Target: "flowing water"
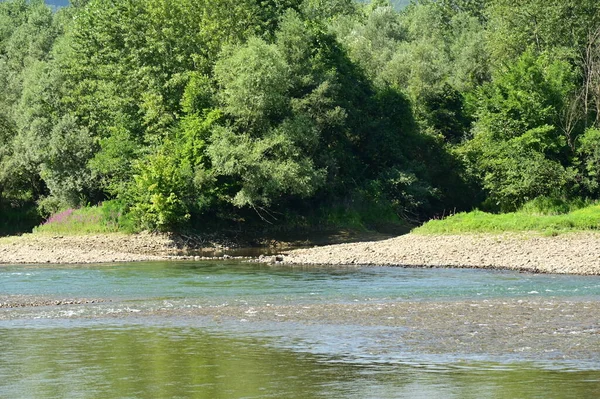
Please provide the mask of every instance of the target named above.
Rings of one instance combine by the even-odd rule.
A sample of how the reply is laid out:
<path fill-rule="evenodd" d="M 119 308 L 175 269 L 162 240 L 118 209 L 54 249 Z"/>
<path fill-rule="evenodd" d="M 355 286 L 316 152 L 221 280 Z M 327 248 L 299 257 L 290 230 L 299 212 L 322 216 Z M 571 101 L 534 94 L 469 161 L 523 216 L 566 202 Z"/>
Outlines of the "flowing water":
<path fill-rule="evenodd" d="M 57 266 L 4 266 L 0 268 L 0 398 L 598 398 L 600 394 L 600 277 L 536 275 L 501 271 L 372 267 L 330 268 L 275 267 L 236 262 L 167 262 L 106 265 Z"/>

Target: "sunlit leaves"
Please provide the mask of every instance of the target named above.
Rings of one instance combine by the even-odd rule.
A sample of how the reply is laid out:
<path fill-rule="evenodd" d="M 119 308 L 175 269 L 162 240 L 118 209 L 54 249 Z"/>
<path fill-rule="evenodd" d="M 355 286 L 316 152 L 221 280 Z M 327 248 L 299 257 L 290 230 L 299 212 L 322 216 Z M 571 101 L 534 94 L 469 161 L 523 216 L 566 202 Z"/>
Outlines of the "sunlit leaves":
<path fill-rule="evenodd" d="M 215 65 L 215 76 L 220 88 L 218 97 L 222 103 L 224 111 L 233 118 L 240 127 L 252 131 L 259 131 L 267 127 L 270 121 L 282 117 L 286 112 L 289 105 L 288 92 L 290 88 L 290 69 L 275 45 L 270 45 L 257 38 L 252 38 L 245 46 L 236 48 L 226 49 L 223 58 Z"/>

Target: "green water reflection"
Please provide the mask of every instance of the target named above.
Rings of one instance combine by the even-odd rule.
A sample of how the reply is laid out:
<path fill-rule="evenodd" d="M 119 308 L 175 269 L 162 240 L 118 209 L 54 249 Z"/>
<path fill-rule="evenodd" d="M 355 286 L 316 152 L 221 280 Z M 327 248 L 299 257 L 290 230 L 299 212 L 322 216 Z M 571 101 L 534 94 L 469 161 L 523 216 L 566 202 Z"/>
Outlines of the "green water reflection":
<path fill-rule="evenodd" d="M 250 339 L 215 333 L 192 327 L 122 326 L 66 326 L 57 328 L 0 328 L 0 397 L 13 398 L 498 398 L 596 398 L 600 393 L 600 375 L 598 371 L 570 371 L 541 369 L 525 364 L 502 365 L 485 363 L 422 364 L 364 364 L 336 361 L 324 356 L 279 348 L 267 339 Z"/>

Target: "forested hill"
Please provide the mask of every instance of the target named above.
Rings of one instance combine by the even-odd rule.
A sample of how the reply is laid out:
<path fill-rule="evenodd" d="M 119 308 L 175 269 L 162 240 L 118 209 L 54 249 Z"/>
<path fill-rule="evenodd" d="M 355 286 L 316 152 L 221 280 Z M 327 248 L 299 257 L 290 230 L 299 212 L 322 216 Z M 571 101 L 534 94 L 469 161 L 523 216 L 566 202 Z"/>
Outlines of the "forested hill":
<path fill-rule="evenodd" d="M 4 225 L 32 207 L 45 216 L 64 209 L 100 204 L 99 220 L 117 228 L 163 230 L 205 226 L 215 222 L 258 225 L 365 224 L 398 218 L 418 221 L 456 210 L 478 207 L 498 211 L 515 210 L 534 198 L 597 199 L 600 195 L 600 8 L 598 0 L 421 0 L 399 11 L 380 0 L 365 4 L 349 0 L 87 0 L 53 11 L 42 1 L 9 0 L 0 3 L 0 220 Z"/>

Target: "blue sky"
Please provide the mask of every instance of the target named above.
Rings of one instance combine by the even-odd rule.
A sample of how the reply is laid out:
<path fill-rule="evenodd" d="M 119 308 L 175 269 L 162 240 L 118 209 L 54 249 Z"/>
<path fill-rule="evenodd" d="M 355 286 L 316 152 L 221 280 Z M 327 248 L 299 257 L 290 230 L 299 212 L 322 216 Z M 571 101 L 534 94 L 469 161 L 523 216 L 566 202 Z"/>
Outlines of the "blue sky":
<path fill-rule="evenodd" d="M 65 6 L 69 4 L 69 0 L 45 0 L 46 4 L 58 6 Z"/>

